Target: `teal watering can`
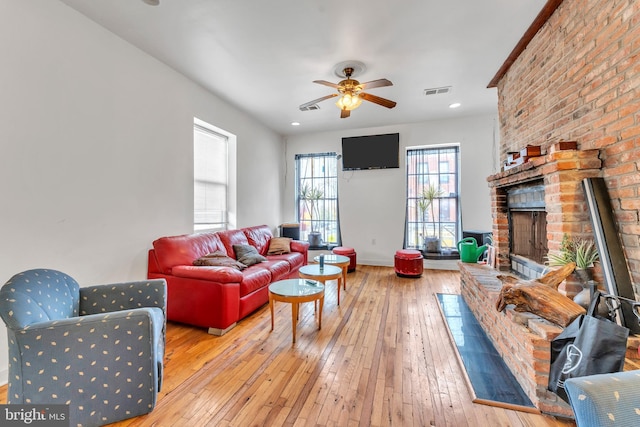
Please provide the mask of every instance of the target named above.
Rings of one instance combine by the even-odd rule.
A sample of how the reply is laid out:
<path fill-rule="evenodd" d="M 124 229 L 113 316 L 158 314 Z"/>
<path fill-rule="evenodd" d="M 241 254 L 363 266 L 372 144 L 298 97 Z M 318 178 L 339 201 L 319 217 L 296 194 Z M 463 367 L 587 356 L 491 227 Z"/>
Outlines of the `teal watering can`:
<path fill-rule="evenodd" d="M 479 247 L 478 248 L 476 239 L 472 237 L 468 237 L 461 240 L 457 243 L 457 247 L 459 252 L 461 261 L 468 263 L 477 263 L 479 256 L 483 254 L 487 248 L 486 244 Z"/>

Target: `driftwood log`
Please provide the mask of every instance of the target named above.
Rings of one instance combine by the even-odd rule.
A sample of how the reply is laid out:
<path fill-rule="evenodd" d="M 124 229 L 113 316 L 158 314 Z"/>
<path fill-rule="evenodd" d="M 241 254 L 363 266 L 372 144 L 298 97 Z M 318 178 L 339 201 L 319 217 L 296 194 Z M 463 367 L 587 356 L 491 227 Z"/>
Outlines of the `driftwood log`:
<path fill-rule="evenodd" d="M 571 299 L 560 293 L 557 289 L 561 282 L 575 270 L 575 263 L 570 263 L 535 280 L 524 280 L 511 276 L 502 275 L 497 276 L 503 284 L 496 306 L 498 311 L 503 311 L 508 304 L 515 304 L 515 311 L 522 312 L 530 312 L 558 325 L 565 327 L 581 314 L 585 314 L 586 310 Z"/>

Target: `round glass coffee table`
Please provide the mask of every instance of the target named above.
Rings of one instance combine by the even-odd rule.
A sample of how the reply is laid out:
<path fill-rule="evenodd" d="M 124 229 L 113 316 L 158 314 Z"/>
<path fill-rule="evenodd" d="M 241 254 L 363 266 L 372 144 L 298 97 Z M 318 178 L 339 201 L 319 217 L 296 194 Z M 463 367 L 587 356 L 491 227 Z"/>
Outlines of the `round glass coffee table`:
<path fill-rule="evenodd" d="M 343 289 L 346 290 L 346 284 L 348 268 L 350 263 L 349 257 L 341 255 L 331 254 L 324 254 L 324 260 L 325 264 L 329 264 L 337 266 L 342 268 L 342 281 Z M 320 256 L 315 256 L 313 260 L 315 263 L 319 263 L 320 259 Z"/>
<path fill-rule="evenodd" d="M 292 323 L 293 343 L 296 343 L 296 333 L 299 309 L 299 304 L 313 301 L 315 306 L 315 302 L 319 300 L 318 319 L 318 329 L 321 329 L 322 312 L 324 299 L 324 285 L 315 280 L 301 279 L 289 279 L 273 282 L 269 287 L 269 303 L 271 315 L 271 332 L 274 328 L 274 301 L 278 301 L 291 303 L 292 307 Z"/>
<path fill-rule="evenodd" d="M 304 279 L 310 279 L 318 281 L 324 285 L 327 280 L 337 280 L 338 282 L 337 292 L 338 306 L 340 302 L 340 282 L 342 279 L 342 268 L 332 265 L 326 265 L 321 269 L 319 264 L 309 264 L 304 266 L 300 267 L 299 272 L 300 277 Z"/>

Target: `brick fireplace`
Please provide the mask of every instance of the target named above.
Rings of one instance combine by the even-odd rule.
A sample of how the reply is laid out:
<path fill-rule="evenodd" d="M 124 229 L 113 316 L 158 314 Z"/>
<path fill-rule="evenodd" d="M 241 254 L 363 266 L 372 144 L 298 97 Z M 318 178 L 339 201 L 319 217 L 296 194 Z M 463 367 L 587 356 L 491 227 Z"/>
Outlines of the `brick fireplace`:
<path fill-rule="evenodd" d="M 597 150 L 578 150 L 577 144 L 558 143 L 542 148 L 540 155 L 520 165 L 491 176 L 487 180 L 491 191 L 493 224 L 493 239 L 496 250 L 496 269 L 478 265 L 461 263 L 461 294 L 526 393 L 540 411 L 555 415 L 572 416 L 571 408 L 553 393 L 547 391 L 550 350 L 550 341 L 561 332 L 562 328 L 530 313 L 517 313 L 510 307 L 503 313 L 495 310 L 502 282 L 496 278 L 500 274 L 515 273 L 526 278 L 535 278 L 543 275 L 545 254 L 539 255 L 543 249 L 559 247 L 564 234 L 591 236 L 589 215 L 584 198 L 582 179 L 599 176 L 602 163 Z M 532 229 L 530 237 L 540 242 L 540 248 L 533 244 L 528 254 L 524 249 L 514 250 L 512 235 L 514 231 L 514 218 L 523 223 L 522 227 Z M 541 215 L 544 219 L 544 226 L 538 224 Z M 545 236 L 533 236 L 543 231 Z M 526 218 L 537 218 L 529 223 Z"/>
<path fill-rule="evenodd" d="M 530 192 L 529 194 L 543 194 L 544 199 L 538 204 L 534 203 L 531 212 L 544 212 L 546 235 L 538 238 L 551 250 L 558 249 L 565 233 L 577 237 L 592 238 L 591 224 L 582 186 L 582 179 L 600 176 L 602 163 L 600 159 L 598 150 L 573 150 L 574 144 L 556 143 L 547 148 L 547 154 L 536 157 L 525 163 L 489 177 L 488 181 L 491 192 L 493 225 L 493 241 L 496 248 L 496 269 L 508 271 L 512 270 L 527 278 L 539 277 L 543 273 L 544 252 L 542 260 L 539 253 L 533 254 L 529 257 L 513 253 L 511 234 L 514 230 L 513 219 L 508 216 L 513 214 L 513 198 L 509 201 L 509 193 L 513 194 L 515 190 L 525 194 L 527 189 L 540 190 L 536 193 Z M 572 148 L 564 149 L 567 145 Z"/>

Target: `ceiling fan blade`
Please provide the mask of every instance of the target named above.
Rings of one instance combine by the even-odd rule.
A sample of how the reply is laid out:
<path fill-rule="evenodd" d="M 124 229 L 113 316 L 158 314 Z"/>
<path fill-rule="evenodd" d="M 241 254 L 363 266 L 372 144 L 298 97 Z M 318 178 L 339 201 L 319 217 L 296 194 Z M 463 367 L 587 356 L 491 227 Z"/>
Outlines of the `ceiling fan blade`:
<path fill-rule="evenodd" d="M 314 100 L 310 101 L 299 106 L 300 109 L 305 108 L 318 103 L 327 99 L 329 99 L 338 96 L 338 95 L 336 92 L 335 94 L 331 94 Z"/>
<path fill-rule="evenodd" d="M 363 83 L 361 85 L 363 89 L 377 88 L 378 87 L 392 86 L 393 84 L 392 82 L 386 79 L 377 79 L 379 80 L 375 80 Z"/>
<path fill-rule="evenodd" d="M 340 118 L 346 118 L 350 117 L 350 110 L 342 109 L 341 112 Z"/>
<path fill-rule="evenodd" d="M 373 95 L 367 93 L 361 92 L 359 95 L 359 97 L 370 102 L 372 102 L 385 107 L 389 108 L 393 108 L 396 106 L 396 102 L 383 98 Z"/>
<path fill-rule="evenodd" d="M 323 80 L 316 80 L 312 82 L 315 83 L 327 86 L 338 89 L 338 84 L 337 84 Z"/>

